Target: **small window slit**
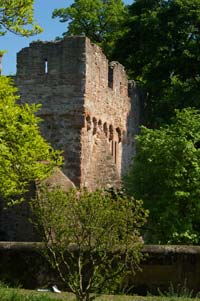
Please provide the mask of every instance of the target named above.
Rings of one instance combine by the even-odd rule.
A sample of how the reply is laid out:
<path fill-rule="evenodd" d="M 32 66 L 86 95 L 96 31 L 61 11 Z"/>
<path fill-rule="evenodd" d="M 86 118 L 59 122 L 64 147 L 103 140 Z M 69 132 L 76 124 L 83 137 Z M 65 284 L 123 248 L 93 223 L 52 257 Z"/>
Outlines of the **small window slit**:
<path fill-rule="evenodd" d="M 45 59 L 45 74 L 48 74 L 48 61 L 49 60 Z"/>

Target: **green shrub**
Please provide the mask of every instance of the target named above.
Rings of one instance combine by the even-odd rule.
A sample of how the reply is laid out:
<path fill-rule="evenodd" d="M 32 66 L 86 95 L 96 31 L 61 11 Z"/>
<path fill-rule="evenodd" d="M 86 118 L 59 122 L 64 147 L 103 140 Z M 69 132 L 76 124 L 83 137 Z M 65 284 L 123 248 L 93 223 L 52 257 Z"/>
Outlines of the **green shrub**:
<path fill-rule="evenodd" d="M 58 189 L 48 191 L 47 187 L 43 187 L 38 194 L 38 199 L 34 201 L 32 205 L 34 214 L 37 218 L 37 225 L 45 243 L 46 249 L 45 254 L 50 263 L 57 271 L 61 279 L 66 285 L 76 296 L 77 300 L 89 300 L 94 299 L 96 293 L 103 291 L 112 292 L 126 274 L 130 274 L 132 276 L 139 267 L 139 262 L 142 257 L 141 250 L 142 244 L 139 234 L 139 229 L 144 223 L 146 219 L 147 213 L 142 207 L 142 202 L 134 199 L 129 199 L 125 196 L 121 194 L 116 194 L 114 199 L 112 193 L 103 191 L 89 192 L 86 190 L 72 190 L 66 193 Z"/>

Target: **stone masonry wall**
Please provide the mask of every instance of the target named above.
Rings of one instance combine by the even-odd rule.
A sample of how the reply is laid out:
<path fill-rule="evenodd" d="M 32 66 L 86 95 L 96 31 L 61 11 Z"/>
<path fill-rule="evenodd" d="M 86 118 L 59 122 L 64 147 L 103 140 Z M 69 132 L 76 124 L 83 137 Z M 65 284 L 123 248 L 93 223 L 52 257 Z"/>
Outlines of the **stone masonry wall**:
<path fill-rule="evenodd" d="M 129 166 L 135 150 L 134 141 L 134 135 L 138 129 L 138 107 L 139 93 L 134 85 L 129 85 L 127 76 L 123 66 L 117 62 L 113 62 L 109 63 L 102 51 L 97 45 L 93 44 L 87 39 L 86 42 L 86 82 L 84 108 L 85 118 L 85 126 L 82 130 L 82 145 L 81 176 L 83 185 L 92 187 L 94 189 L 100 186 L 109 186 L 118 185 L 122 175 L 126 172 Z M 117 177 L 113 177 L 113 174 L 107 173 L 106 167 L 101 174 L 101 167 L 108 165 L 108 159 L 112 165 L 112 169 L 116 170 Z M 135 112 L 132 111 L 134 106 Z"/>
<path fill-rule="evenodd" d="M 76 185 L 80 185 L 80 161 L 81 145 L 80 143 L 81 129 L 84 125 L 83 110 L 85 83 L 85 38 L 70 37 L 67 41 L 53 42 L 37 42 L 31 43 L 29 47 L 23 49 L 18 53 L 17 62 L 17 71 L 16 82 L 20 92 L 22 103 L 28 102 L 31 103 L 38 103 L 42 105 L 38 115 L 44 120 L 40 125 L 43 136 L 51 143 L 54 148 L 59 149 L 63 151 L 64 161 L 63 171 Z"/>
<path fill-rule="evenodd" d="M 135 150 L 134 137 L 138 130 L 140 119 L 140 110 L 141 96 L 134 82 L 128 82 L 127 76 L 123 66 L 116 62 L 109 63 L 99 46 L 92 44 L 86 37 L 68 37 L 61 41 L 55 42 L 34 42 L 19 52 L 17 58 L 17 73 L 15 80 L 21 95 L 21 103 L 41 104 L 41 108 L 38 114 L 43 120 L 40 125 L 42 134 L 53 147 L 62 151 L 64 159 L 63 172 L 75 185 L 88 188 L 90 190 L 115 186 L 119 187 L 122 175 L 127 171 Z M 27 241 L 39 240 L 28 219 L 30 212 L 27 202 L 17 207 L 6 210 L 0 209 L 0 240 Z"/>
<path fill-rule="evenodd" d="M 29 192 L 25 196 L 26 201 L 13 206 L 5 206 L 6 204 L 1 199 L 0 204 L 0 241 L 37 241 L 39 238 L 39 236 L 31 221 L 31 212 L 29 204 L 30 199 L 35 195 L 35 185 L 31 184 L 29 188 Z"/>
<path fill-rule="evenodd" d="M 16 82 L 19 88 L 22 102 L 37 103 L 43 104 L 39 114 L 44 120 L 41 124 L 41 130 L 43 135 L 55 148 L 63 151 L 64 161 L 63 171 L 76 185 L 93 189 L 109 186 L 119 186 L 121 177 L 127 170 L 135 150 L 133 137 L 138 127 L 135 117 L 138 109 L 134 104 L 138 102 L 139 94 L 134 85 L 130 87 L 124 67 L 117 62 L 109 63 L 99 46 L 93 44 L 86 37 L 68 37 L 62 41 L 56 42 L 34 42 L 28 47 L 19 52 L 17 62 L 17 73 Z M 133 106 L 136 111 L 133 113 Z"/>
<path fill-rule="evenodd" d="M 173 285 L 175 293 L 184 289 L 193 292 L 193 297 L 198 292 L 200 292 L 200 246 L 161 246 L 145 245 L 142 251 L 146 258 L 141 264 L 142 270 L 136 273 L 135 277 L 126 278 L 122 287 L 122 293 L 126 292 L 131 293 L 145 295 L 148 293 L 154 294 L 158 294 L 158 288 L 163 292 L 169 292 L 170 285 Z M 18 243 L 0 242 L 0 280 L 8 283 L 12 285 L 18 283 L 24 288 L 33 289 L 51 286 L 57 283 L 59 288 L 62 289 L 58 276 L 50 269 L 48 264 L 42 255 L 42 243 Z"/>

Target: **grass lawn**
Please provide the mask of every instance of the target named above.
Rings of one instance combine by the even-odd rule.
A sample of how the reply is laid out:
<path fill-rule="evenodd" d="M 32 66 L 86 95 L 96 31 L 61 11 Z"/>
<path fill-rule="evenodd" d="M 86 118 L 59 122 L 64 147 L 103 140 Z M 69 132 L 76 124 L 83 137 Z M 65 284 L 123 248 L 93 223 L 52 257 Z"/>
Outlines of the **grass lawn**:
<path fill-rule="evenodd" d="M 0 288 L 0 301 L 57 301 L 61 300 L 66 301 L 75 301 L 75 298 L 73 294 L 69 293 L 64 293 L 58 294 L 49 292 L 47 293 L 40 292 L 20 289 L 2 288 Z M 195 301 L 200 300 L 200 298 L 194 298 L 194 299 L 179 297 L 180 298 L 174 297 L 162 297 L 146 296 L 148 297 L 139 296 L 111 295 L 102 295 L 95 300 L 100 301 Z"/>

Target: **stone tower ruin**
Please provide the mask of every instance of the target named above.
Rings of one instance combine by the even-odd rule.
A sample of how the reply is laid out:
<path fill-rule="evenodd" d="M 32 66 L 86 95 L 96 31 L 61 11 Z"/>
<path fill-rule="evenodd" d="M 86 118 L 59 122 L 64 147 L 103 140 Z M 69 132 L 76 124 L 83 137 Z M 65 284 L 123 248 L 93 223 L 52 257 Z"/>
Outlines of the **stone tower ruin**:
<path fill-rule="evenodd" d="M 15 80 L 21 95 L 21 103 L 34 103 L 42 105 L 38 115 L 43 119 L 41 126 L 41 133 L 55 149 L 59 149 L 63 152 L 64 160 L 63 172 L 66 176 L 60 175 L 65 183 L 73 183 L 79 187 L 87 187 L 90 191 L 98 188 L 119 187 L 122 175 L 127 171 L 135 151 L 134 136 L 138 131 L 141 99 L 140 94 L 133 81 L 129 82 L 123 66 L 116 62 L 109 63 L 102 51 L 97 45 L 92 44 L 88 38 L 82 37 L 68 37 L 61 41 L 53 42 L 32 42 L 29 47 L 22 49 L 17 55 L 17 72 Z M 38 241 L 38 235 L 29 221 L 30 211 L 27 201 L 17 206 L 9 208 L 5 211 L 0 208 L 0 240 L 15 241 Z"/>
<path fill-rule="evenodd" d="M 134 82 L 128 82 L 127 76 L 123 66 L 117 62 L 108 62 L 100 47 L 91 43 L 87 37 L 68 37 L 61 41 L 53 42 L 34 42 L 28 47 L 21 50 L 17 56 L 17 69 L 16 82 L 21 95 L 21 102 L 38 103 L 42 105 L 39 116 L 44 120 L 41 124 L 41 130 L 44 137 L 56 149 L 63 150 L 64 161 L 63 172 L 75 185 L 93 190 L 99 188 L 119 185 L 122 174 L 126 172 L 135 151 L 134 136 L 138 132 L 139 114 L 139 91 L 135 86 Z"/>

